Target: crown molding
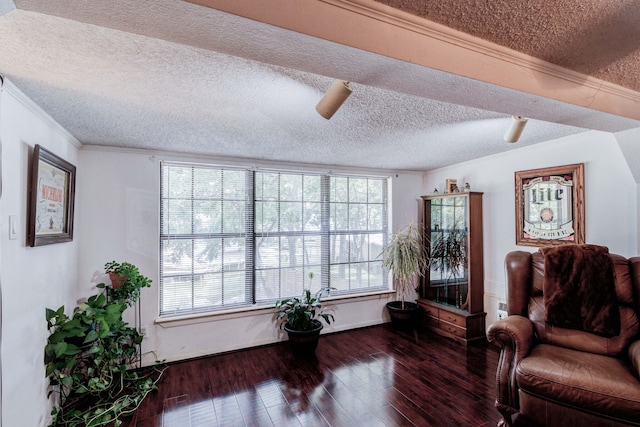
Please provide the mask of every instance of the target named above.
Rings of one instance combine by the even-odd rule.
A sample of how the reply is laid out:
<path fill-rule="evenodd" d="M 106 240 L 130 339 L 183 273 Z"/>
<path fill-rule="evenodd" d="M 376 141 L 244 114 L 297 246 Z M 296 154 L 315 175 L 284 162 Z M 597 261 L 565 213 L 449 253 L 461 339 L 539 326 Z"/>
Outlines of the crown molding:
<path fill-rule="evenodd" d="M 420 17 L 371 0 L 246 0 L 183 0 L 189 2 L 353 48 L 479 82 L 555 101 L 635 120 L 640 120 L 640 92 L 635 91 L 570 70 L 452 29 Z"/>
<path fill-rule="evenodd" d="M 321 2 L 353 12 L 430 38 L 439 40 L 445 43 L 527 69 L 537 72 L 542 73 L 599 91 L 606 92 L 618 97 L 622 97 L 640 103 L 640 92 L 578 72 L 562 67 L 494 43 L 445 26 L 427 19 L 386 5 L 373 0 L 320 0 Z"/>
<path fill-rule="evenodd" d="M 77 148 L 81 148 L 82 144 L 71 134 L 39 106 L 25 94 L 20 89 L 4 76 L 0 75 L 0 92 L 5 91 L 11 95 L 35 115 L 66 140 Z"/>

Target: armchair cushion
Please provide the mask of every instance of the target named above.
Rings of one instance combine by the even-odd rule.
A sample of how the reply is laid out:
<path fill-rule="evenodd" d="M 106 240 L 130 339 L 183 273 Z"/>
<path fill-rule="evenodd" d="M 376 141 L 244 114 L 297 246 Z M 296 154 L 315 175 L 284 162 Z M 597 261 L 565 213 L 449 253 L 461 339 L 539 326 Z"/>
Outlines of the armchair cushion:
<path fill-rule="evenodd" d="M 536 335 L 542 342 L 588 352 L 611 356 L 619 356 L 626 350 L 628 345 L 637 334 L 640 326 L 636 312 L 630 306 L 619 306 L 621 325 L 621 330 L 619 335 L 612 337 L 599 336 L 588 332 L 554 326 L 544 322 L 544 305 L 541 296 L 530 299 L 529 317 L 533 323 Z"/>
<path fill-rule="evenodd" d="M 516 381 L 521 391 L 550 401 L 624 421 L 640 421 L 640 390 L 637 379 L 627 363 L 619 359 L 597 354 L 583 352 L 547 344 L 540 344 L 533 347 L 529 355 L 518 364 L 516 370 Z"/>

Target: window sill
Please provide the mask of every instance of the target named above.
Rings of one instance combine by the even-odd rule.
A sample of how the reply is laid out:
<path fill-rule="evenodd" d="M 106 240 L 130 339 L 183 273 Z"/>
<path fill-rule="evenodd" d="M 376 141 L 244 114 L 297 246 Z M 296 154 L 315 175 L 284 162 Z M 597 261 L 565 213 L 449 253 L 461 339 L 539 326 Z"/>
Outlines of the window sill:
<path fill-rule="evenodd" d="M 210 312 L 189 314 L 180 316 L 166 317 L 159 317 L 153 322 L 157 325 L 163 328 L 169 328 L 201 323 L 238 318 L 248 317 L 257 314 L 264 314 L 275 310 L 272 305 L 254 305 L 254 306 Z M 335 304 L 357 301 L 363 301 L 381 299 L 391 294 L 395 295 L 396 290 L 385 290 L 364 294 L 353 294 L 330 297 L 323 298 L 323 302 L 327 302 Z"/>

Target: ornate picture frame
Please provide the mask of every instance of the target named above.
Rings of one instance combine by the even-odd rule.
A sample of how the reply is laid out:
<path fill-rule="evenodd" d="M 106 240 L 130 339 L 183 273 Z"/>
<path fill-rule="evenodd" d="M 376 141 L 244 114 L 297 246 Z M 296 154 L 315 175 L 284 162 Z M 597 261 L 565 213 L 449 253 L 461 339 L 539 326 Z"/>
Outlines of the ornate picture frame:
<path fill-rule="evenodd" d="M 76 167 L 68 162 L 42 147 L 36 143 L 32 157 L 28 199 L 28 217 L 27 244 L 32 247 L 69 241 L 73 241 L 73 226 L 75 187 Z"/>
<path fill-rule="evenodd" d="M 585 243 L 584 169 L 584 168 L 584 163 L 570 165 L 521 171 L 515 172 L 516 245 L 539 246 L 559 245 L 574 243 L 580 244 Z"/>

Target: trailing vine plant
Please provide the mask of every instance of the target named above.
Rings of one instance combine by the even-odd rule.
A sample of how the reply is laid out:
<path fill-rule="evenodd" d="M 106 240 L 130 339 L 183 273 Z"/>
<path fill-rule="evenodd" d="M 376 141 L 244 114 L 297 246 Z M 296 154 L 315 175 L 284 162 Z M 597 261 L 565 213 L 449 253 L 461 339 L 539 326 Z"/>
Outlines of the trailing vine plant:
<path fill-rule="evenodd" d="M 59 393 L 59 405 L 53 408 L 50 427 L 61 426 L 73 427 L 120 426 L 122 418 L 136 410 L 145 397 L 154 389 L 164 369 L 159 363 L 150 368 L 137 370 L 133 369 L 140 356 L 140 347 L 143 337 L 137 330 L 123 321 L 122 316 L 126 308 L 133 305 L 140 296 L 140 288 L 151 286 L 151 281 L 145 277 L 132 264 L 112 262 L 105 264 L 105 270 L 122 268 L 126 273 L 115 288 L 102 283 L 97 285 L 101 292 L 88 298 L 86 302 L 76 307 L 70 317 L 66 315 L 63 306 L 56 310 L 46 309 L 47 326 L 50 332 L 44 352 L 44 360 L 51 393 Z"/>

